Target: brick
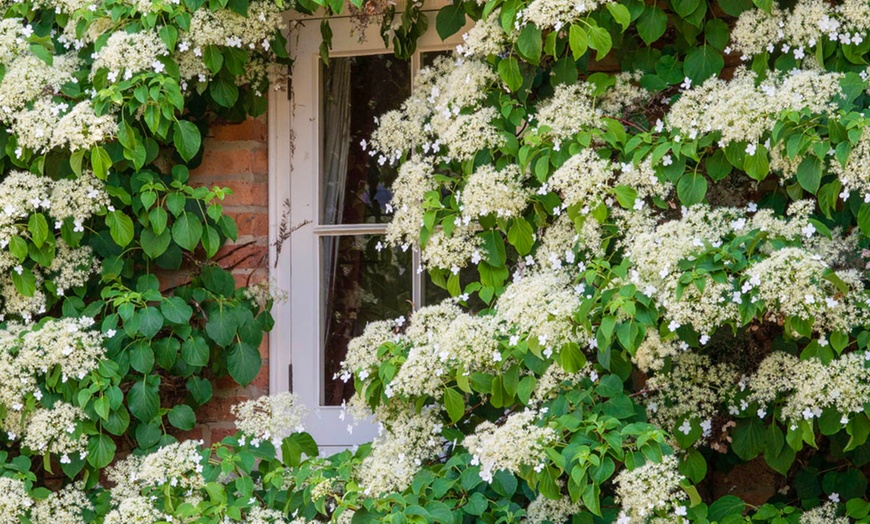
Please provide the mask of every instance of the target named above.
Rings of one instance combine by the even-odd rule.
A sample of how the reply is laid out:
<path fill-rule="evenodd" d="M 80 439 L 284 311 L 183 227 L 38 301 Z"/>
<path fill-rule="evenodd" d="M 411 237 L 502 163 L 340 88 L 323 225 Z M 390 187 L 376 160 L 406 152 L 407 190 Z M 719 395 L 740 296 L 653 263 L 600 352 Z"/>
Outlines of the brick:
<path fill-rule="evenodd" d="M 198 425 L 191 430 L 187 431 L 181 431 L 174 434 L 176 438 L 181 441 L 192 440 L 201 440 L 205 441 L 208 436 L 208 427 L 204 425 Z"/>
<path fill-rule="evenodd" d="M 250 385 L 251 386 L 256 388 L 263 394 L 268 394 L 270 381 L 269 378 L 269 363 L 268 359 L 264 359 L 262 368 Z M 265 352 L 268 356 L 268 341 L 264 341 L 264 343 L 261 347 L 261 355 L 263 352 L 263 347 L 265 347 Z"/>
<path fill-rule="evenodd" d="M 199 167 L 191 172 L 191 180 L 196 181 L 200 179 L 215 176 L 246 174 L 252 173 L 252 158 L 250 149 L 246 147 L 221 149 L 211 148 L 203 156 L 203 160 Z"/>
<path fill-rule="evenodd" d="M 252 244 L 238 246 L 236 245 L 227 245 L 220 249 L 216 255 L 215 259 L 223 268 L 256 268 L 268 266 L 268 246 Z"/>
<path fill-rule="evenodd" d="M 268 126 L 265 118 L 249 118 L 241 123 L 229 124 L 224 124 L 212 126 L 210 130 L 210 136 L 219 141 L 257 141 L 265 143 L 268 136 Z"/>
<path fill-rule="evenodd" d="M 239 205 L 246 206 L 258 206 L 264 208 L 264 212 L 268 207 L 268 182 L 264 181 L 250 181 L 233 179 L 222 181 L 213 184 L 223 187 L 228 187 L 234 192 L 221 203 L 225 206 Z"/>
<path fill-rule="evenodd" d="M 228 436 L 233 435 L 238 431 L 234 426 L 230 427 L 211 427 L 211 442 L 214 443 L 220 442 L 222 439 Z"/>
<path fill-rule="evenodd" d="M 232 395 L 227 397 L 216 396 L 210 401 L 197 409 L 197 418 L 204 422 L 230 421 L 234 419 L 230 411 L 231 406 L 249 399 L 245 396 Z"/>
<path fill-rule="evenodd" d="M 251 151 L 252 165 L 251 169 L 253 174 L 268 175 L 269 171 L 269 163 L 268 148 L 258 148 Z"/>
<path fill-rule="evenodd" d="M 269 233 L 269 217 L 268 212 L 264 211 L 256 212 L 233 212 L 225 211 L 225 214 L 234 220 L 237 226 L 239 237 L 251 236 L 267 238 Z"/>

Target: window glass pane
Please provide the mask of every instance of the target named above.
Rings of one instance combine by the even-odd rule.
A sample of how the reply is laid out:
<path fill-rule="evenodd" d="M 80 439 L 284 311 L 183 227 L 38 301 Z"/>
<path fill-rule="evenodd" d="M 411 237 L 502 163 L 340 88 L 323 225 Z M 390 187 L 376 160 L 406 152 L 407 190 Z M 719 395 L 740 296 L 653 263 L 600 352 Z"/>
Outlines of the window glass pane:
<path fill-rule="evenodd" d="M 403 252 L 399 249 L 377 249 L 384 237 L 376 235 L 357 235 L 324 237 L 320 238 L 321 266 L 321 312 L 324 355 L 323 379 L 325 385 L 322 400 L 322 405 L 338 405 L 353 394 L 353 381 L 346 383 L 334 377 L 346 355 L 348 342 L 362 333 L 368 322 L 408 316 L 411 310 L 412 270 L 411 250 Z"/>
<path fill-rule="evenodd" d="M 322 162 L 320 192 L 320 224 L 352 224 L 390 221 L 384 207 L 392 197 L 390 187 L 397 174 L 396 168 L 388 165 L 379 165 L 377 157 L 369 156 L 370 148 L 362 149 L 361 140 L 368 140 L 376 126 L 375 119 L 390 110 L 398 108 L 411 92 L 411 75 L 409 62 L 401 60 L 390 54 L 331 58 L 329 67 L 322 66 L 322 133 L 321 140 Z"/>

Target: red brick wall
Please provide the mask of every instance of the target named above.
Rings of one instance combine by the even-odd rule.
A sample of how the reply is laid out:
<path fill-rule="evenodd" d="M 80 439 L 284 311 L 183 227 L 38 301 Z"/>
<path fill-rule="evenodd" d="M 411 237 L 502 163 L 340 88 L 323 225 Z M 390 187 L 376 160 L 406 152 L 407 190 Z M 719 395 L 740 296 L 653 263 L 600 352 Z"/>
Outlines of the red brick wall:
<path fill-rule="evenodd" d="M 191 173 L 191 185 L 230 187 L 234 193 L 223 202 L 225 212 L 237 221 L 239 235 L 237 241 L 224 247 L 215 257 L 222 266 L 231 270 L 239 286 L 256 283 L 269 278 L 268 243 L 269 211 L 268 206 L 268 128 L 265 115 L 239 124 L 214 125 L 204 143 L 205 152 L 202 164 Z M 231 406 L 246 399 L 268 394 L 269 385 L 268 334 L 259 349 L 264 362 L 259 374 L 249 386 L 242 388 L 227 376 L 214 382 L 214 398 L 198 410 L 198 426 L 186 436 L 202 439 L 208 444 L 236 431 L 230 411 Z"/>

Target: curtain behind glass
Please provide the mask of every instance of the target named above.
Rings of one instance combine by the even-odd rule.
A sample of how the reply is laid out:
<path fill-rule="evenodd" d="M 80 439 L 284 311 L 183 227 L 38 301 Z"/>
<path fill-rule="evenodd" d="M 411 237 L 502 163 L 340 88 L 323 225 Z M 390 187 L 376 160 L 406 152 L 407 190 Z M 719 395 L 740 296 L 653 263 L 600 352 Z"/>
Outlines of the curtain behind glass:
<path fill-rule="evenodd" d="M 333 58 L 329 67 L 324 67 L 322 126 L 323 131 L 322 152 L 323 169 L 321 174 L 320 203 L 320 224 L 339 224 L 342 220 L 342 211 L 344 207 L 345 190 L 350 142 L 351 90 L 351 58 Z M 325 237 L 322 253 L 321 270 L 323 272 L 321 292 L 321 313 L 323 334 L 321 340 L 325 340 L 330 328 L 331 316 L 327 314 L 329 305 L 333 301 L 331 296 L 337 263 L 337 255 L 339 246 L 338 237 Z"/>

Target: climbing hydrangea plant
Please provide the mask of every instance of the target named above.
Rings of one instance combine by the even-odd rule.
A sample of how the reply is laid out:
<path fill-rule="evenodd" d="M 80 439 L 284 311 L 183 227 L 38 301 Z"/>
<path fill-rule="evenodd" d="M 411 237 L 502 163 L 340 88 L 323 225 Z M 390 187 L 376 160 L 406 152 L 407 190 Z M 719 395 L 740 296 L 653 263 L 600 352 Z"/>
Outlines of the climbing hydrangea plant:
<path fill-rule="evenodd" d="M 214 258 L 238 232 L 221 205 L 229 190 L 191 185 L 188 171 L 199 163 L 209 123 L 264 113 L 267 93 L 288 65 L 281 11 L 324 12 L 322 57 L 328 59 L 331 14 L 383 15 L 383 38 L 399 56 L 410 57 L 429 20 L 418 3 L 303 1 L 291 4 L 243 0 L 41 1 L 0 4 L 0 121 L 8 132 L 0 134 L 0 315 L 0 523 L 95 522 L 404 522 L 831 523 L 870 521 L 866 474 L 870 458 L 867 259 L 870 255 L 870 134 L 866 131 L 870 6 L 866 1 L 676 0 L 668 2 L 529 0 L 456 1 L 438 10 L 434 25 L 443 39 L 475 21 L 455 55 L 420 71 L 412 98 L 385 116 L 366 144 L 374 162 L 398 165 L 387 241 L 417 250 L 432 279 L 456 298 L 416 310 L 408 322 L 376 321 L 351 344 L 340 375 L 357 389 L 346 408 L 355 418 L 373 417 L 382 430 L 372 443 L 325 458 L 301 425 L 306 410 L 291 393 L 250 401 L 235 408 L 240 432 L 208 447 L 172 436 L 195 425 L 195 409 L 212 398 L 211 378 L 226 374 L 245 385 L 260 371 L 259 344 L 272 324 L 268 289 L 241 289 Z M 767 496 L 743 499 L 722 486 L 724 471 L 766 471 Z M 169 290 L 159 278 L 179 269 L 190 277 Z M 482 306 L 469 312 L 472 294 Z"/>

